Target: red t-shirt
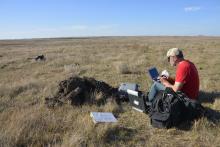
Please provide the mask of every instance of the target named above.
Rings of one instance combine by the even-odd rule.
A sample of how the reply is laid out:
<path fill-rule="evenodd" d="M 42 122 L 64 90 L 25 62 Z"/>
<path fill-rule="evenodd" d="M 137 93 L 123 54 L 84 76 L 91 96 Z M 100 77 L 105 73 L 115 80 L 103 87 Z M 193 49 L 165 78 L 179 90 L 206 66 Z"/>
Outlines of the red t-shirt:
<path fill-rule="evenodd" d="M 176 74 L 175 82 L 179 82 L 184 84 L 181 90 L 183 92 L 190 98 L 193 99 L 197 99 L 199 91 L 199 79 L 198 72 L 194 64 L 191 62 L 187 60 L 183 60 L 177 65 Z"/>

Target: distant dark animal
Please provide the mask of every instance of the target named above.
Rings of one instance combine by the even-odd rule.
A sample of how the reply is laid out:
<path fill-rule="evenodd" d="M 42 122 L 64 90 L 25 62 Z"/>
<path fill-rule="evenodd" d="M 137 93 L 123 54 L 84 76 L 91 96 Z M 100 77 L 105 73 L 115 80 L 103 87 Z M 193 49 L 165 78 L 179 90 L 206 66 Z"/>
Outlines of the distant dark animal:
<path fill-rule="evenodd" d="M 45 56 L 43 55 L 39 55 L 34 58 L 36 62 L 37 61 L 42 61 L 46 60 Z"/>
<path fill-rule="evenodd" d="M 39 55 L 35 57 L 27 58 L 29 60 L 35 59 L 33 60 L 37 61 L 45 61 L 46 59 L 44 55 Z"/>

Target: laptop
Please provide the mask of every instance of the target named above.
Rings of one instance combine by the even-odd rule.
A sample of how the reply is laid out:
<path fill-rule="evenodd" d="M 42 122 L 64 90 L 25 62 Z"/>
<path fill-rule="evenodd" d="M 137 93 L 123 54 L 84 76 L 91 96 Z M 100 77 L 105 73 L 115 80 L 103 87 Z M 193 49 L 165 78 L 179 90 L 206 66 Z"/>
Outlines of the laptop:
<path fill-rule="evenodd" d="M 157 67 L 153 67 L 149 69 L 148 72 L 150 76 L 153 81 L 158 81 L 159 74 L 156 68 Z"/>
<path fill-rule="evenodd" d="M 134 110 L 145 113 L 147 113 L 149 109 L 149 105 L 152 104 L 147 102 L 146 101 L 144 94 L 143 95 L 140 91 L 136 91 L 128 89 L 127 91 L 130 104 Z"/>

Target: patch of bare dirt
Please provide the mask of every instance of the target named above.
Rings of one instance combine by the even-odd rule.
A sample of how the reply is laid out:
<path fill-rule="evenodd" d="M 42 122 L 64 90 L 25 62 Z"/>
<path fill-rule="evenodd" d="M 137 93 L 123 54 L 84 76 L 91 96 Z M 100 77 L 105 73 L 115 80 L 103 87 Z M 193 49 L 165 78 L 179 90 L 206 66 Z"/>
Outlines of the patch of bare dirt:
<path fill-rule="evenodd" d="M 102 81 L 98 81 L 93 78 L 85 77 L 81 78 L 81 77 L 74 76 L 60 82 L 58 86 L 58 90 L 54 97 L 46 97 L 45 99 L 45 103 L 48 107 L 52 107 L 61 105 L 68 102 L 68 101 L 73 105 L 81 105 L 87 102 L 92 102 L 97 104 L 101 104 L 106 102 L 107 99 L 116 100 L 117 104 L 120 100 L 118 94 L 118 88 L 115 88 Z M 98 94 L 96 93 L 101 93 L 102 97 L 98 100 L 94 99 L 94 94 Z"/>

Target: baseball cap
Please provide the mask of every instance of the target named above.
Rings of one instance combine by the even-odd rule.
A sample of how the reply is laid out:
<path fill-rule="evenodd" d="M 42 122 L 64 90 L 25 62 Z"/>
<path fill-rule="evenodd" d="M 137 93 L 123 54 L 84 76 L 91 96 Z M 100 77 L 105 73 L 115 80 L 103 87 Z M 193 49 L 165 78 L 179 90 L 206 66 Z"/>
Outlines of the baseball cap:
<path fill-rule="evenodd" d="M 180 55 L 182 52 L 179 48 L 172 48 L 168 50 L 167 53 L 167 57 Z"/>

